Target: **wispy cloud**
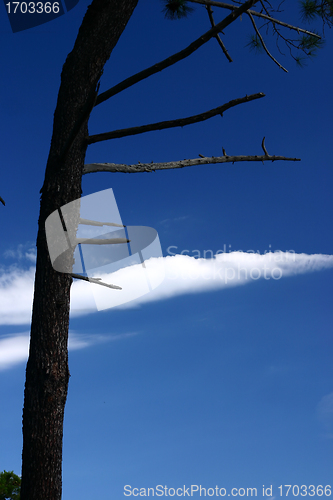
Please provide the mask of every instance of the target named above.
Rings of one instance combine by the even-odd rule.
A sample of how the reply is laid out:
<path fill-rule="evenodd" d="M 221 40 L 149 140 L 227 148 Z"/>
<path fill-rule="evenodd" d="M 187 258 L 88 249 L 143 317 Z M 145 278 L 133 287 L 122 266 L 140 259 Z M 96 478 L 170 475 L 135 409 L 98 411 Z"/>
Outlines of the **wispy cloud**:
<path fill-rule="evenodd" d="M 29 334 L 24 333 L 10 336 L 4 338 L 0 338 L 0 370 L 4 370 L 12 367 L 23 362 L 27 359 L 29 348 Z"/>
<path fill-rule="evenodd" d="M 114 307 L 119 304 L 119 294 L 122 294 L 121 307 L 125 308 L 138 306 L 152 301 L 163 300 L 185 294 L 201 293 L 206 291 L 219 290 L 254 282 L 260 280 L 273 282 L 285 277 L 333 268 L 333 256 L 318 254 L 311 255 L 288 252 L 280 252 L 268 253 L 263 255 L 243 252 L 220 253 L 211 259 L 196 258 L 185 255 L 178 255 L 152 259 L 150 265 L 150 272 L 160 273 L 162 269 L 165 274 L 165 278 L 161 285 L 151 292 L 135 300 L 130 301 L 134 289 L 139 286 L 136 277 L 136 266 L 119 270 L 111 275 L 99 275 L 104 281 L 121 286 L 123 290 L 114 290 L 80 281 L 74 281 L 71 293 L 71 314 L 77 316 L 96 311 L 95 300 L 99 293 L 105 294 L 103 300 L 107 300 L 107 307 Z M 34 267 L 27 270 L 12 267 L 9 271 L 0 273 L 0 324 L 29 324 L 31 319 L 31 312 L 34 277 Z"/>
<path fill-rule="evenodd" d="M 14 249 L 9 249 L 4 252 L 4 257 L 21 261 L 26 260 L 33 263 L 36 262 L 36 247 L 31 244 L 32 243 L 28 243 L 26 244 L 20 244 Z"/>
<path fill-rule="evenodd" d="M 317 414 L 318 418 L 322 425 L 324 430 L 324 437 L 329 439 L 333 439 L 333 391 L 323 397 L 319 403 L 317 407 Z"/>
<path fill-rule="evenodd" d="M 184 216 L 179 216 L 177 217 L 164 219 L 158 222 L 158 224 L 162 226 L 164 229 L 168 229 L 173 225 L 176 223 L 178 223 L 182 222 L 186 220 L 191 216 L 188 215 L 182 215 Z"/>
<path fill-rule="evenodd" d="M 13 267 L 6 271 L 2 269 L 0 276 L 0 324 L 29 324 L 31 320 L 32 301 L 34 286 L 35 267 L 31 267 L 27 270 L 23 270 L 17 267 Z"/>
<path fill-rule="evenodd" d="M 29 351 L 29 332 L 25 332 L 21 333 L 0 337 L 0 371 L 9 369 L 21 364 L 27 360 Z M 117 335 L 97 335 L 81 334 L 73 331 L 69 333 L 69 339 L 68 346 L 70 351 L 86 348 L 94 344 L 121 340 L 138 334 L 138 332 L 130 332 Z"/>

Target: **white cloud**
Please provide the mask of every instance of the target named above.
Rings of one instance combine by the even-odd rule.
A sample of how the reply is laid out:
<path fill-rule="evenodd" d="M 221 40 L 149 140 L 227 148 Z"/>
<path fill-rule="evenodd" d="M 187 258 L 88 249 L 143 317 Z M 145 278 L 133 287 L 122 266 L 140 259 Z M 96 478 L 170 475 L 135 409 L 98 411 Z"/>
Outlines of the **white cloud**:
<path fill-rule="evenodd" d="M 29 347 L 29 335 L 25 333 L 20 334 L 3 338 L 0 339 L 0 370 L 11 368 L 13 366 L 26 361 L 28 355 Z"/>
<path fill-rule="evenodd" d="M 29 324 L 31 320 L 32 301 L 34 286 L 35 267 L 31 267 L 30 269 L 24 270 L 16 268 L 12 268 L 6 272 L 2 270 L 0 277 L 0 324 Z"/>
<path fill-rule="evenodd" d="M 27 361 L 29 350 L 29 332 L 23 332 L 21 333 L 0 337 L 0 371 L 8 369 Z M 93 335 L 81 334 L 74 332 L 69 332 L 69 339 L 68 343 L 69 351 L 72 351 L 85 348 L 94 344 L 119 340 L 136 335 L 139 332 L 132 332 L 116 335 Z"/>
<path fill-rule="evenodd" d="M 93 294 L 102 290 L 104 294 L 108 294 L 110 307 L 117 294 L 123 295 L 121 308 L 137 307 L 141 304 L 153 301 L 167 299 L 178 295 L 225 289 L 259 280 L 275 281 L 289 276 L 333 268 L 333 256 L 318 254 L 311 255 L 288 252 L 267 253 L 263 255 L 243 252 L 220 253 L 211 259 L 196 258 L 186 255 L 179 255 L 163 257 L 150 260 L 150 269 L 158 274 L 163 267 L 166 276 L 161 285 L 151 292 L 131 302 L 124 303 L 133 293 L 133 289 L 138 285 L 135 280 L 136 272 L 135 267 L 122 269 L 108 276 L 98 275 L 107 282 L 121 286 L 123 290 L 113 290 L 81 281 L 75 280 L 71 292 L 71 314 L 77 316 L 96 311 L 96 307 Z M 31 319 L 31 311 L 34 277 L 34 268 L 25 271 L 17 268 L 12 268 L 8 271 L 0 273 L 0 324 L 29 324 Z"/>
<path fill-rule="evenodd" d="M 268 253 L 263 255 L 241 252 L 217 254 L 213 259 L 196 259 L 190 256 L 180 255 L 151 259 L 151 269 L 160 274 L 162 266 L 166 276 L 162 284 L 151 292 L 133 301 L 121 304 L 122 308 L 135 307 L 148 302 L 167 299 L 182 294 L 200 293 L 205 291 L 225 289 L 229 287 L 243 285 L 260 279 L 275 281 L 288 276 L 333 268 L 333 256 L 320 254 L 312 255 L 283 252 Z M 0 273 L 0 324 L 29 324 L 31 320 L 31 311 L 35 270 L 32 266 L 28 271 L 11 267 L 9 271 Z M 96 311 L 93 292 L 101 289 L 108 294 L 110 307 L 115 294 L 122 293 L 129 297 L 131 292 L 137 285 L 135 281 L 136 272 L 135 267 L 122 269 L 108 276 L 100 276 L 103 280 L 122 286 L 123 290 L 113 290 L 81 281 L 74 281 L 71 293 L 71 315 L 81 315 Z M 0 370 L 9 368 L 26 360 L 28 353 L 29 333 L 21 333 L 12 336 L 0 337 Z M 119 339 L 136 334 L 132 333 L 115 336 L 84 335 L 70 332 L 69 345 L 70 350 L 85 348 L 94 343 Z M 325 426 L 331 430 L 333 423 L 333 392 L 323 398 L 318 407 L 318 416 Z"/>
<path fill-rule="evenodd" d="M 24 255 L 26 259 L 30 261 L 31 262 L 35 263 L 36 261 L 37 256 L 36 249 L 31 249 L 27 251 L 26 251 Z"/>
<path fill-rule="evenodd" d="M 118 295 L 123 295 L 121 308 L 127 308 L 136 307 L 143 303 L 170 298 L 178 295 L 198 293 L 242 285 L 261 279 L 269 281 L 275 281 L 284 277 L 316 271 L 324 269 L 333 268 L 333 256 L 317 254 L 318 255 L 297 254 L 290 252 L 281 252 L 267 253 L 263 255 L 243 252 L 220 253 L 211 259 L 196 258 L 186 255 L 178 255 L 161 258 L 150 259 L 150 272 L 155 269 L 156 274 L 160 273 L 163 267 L 166 277 L 162 284 L 148 294 L 142 296 L 130 302 L 130 298 L 135 292 L 135 288 L 140 286 L 134 279 L 136 266 L 129 272 L 130 268 L 122 269 L 110 275 L 99 275 L 105 282 L 115 284 L 122 287 L 121 291 L 96 286 L 90 290 L 95 294 L 96 302 L 98 306 L 99 295 L 103 296 L 101 300 L 104 304 L 109 300 L 109 307 L 120 302 Z M 80 295 L 84 288 L 73 287 L 73 305 L 80 303 Z M 84 282 L 81 286 L 93 286 Z"/>

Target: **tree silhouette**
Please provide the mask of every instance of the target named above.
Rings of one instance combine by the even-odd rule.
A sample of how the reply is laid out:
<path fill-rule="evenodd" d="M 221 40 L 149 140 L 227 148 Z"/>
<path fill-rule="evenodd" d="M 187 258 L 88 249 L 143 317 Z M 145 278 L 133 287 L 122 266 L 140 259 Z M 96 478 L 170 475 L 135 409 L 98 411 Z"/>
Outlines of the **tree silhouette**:
<path fill-rule="evenodd" d="M 211 39 L 216 39 L 228 61 L 232 60 L 228 50 L 220 38 L 220 33 L 242 15 L 248 16 L 255 31 L 250 43 L 251 47 L 261 47 L 280 69 L 286 70 L 268 50 L 261 30 L 269 29 L 279 42 L 283 41 L 297 62 L 299 52 L 310 57 L 319 45 L 320 35 L 303 28 L 294 26 L 276 18 L 279 10 L 273 11 L 270 3 L 265 0 L 250 0 L 229 4 L 222 2 L 206 0 L 169 0 L 164 4 L 166 18 L 180 18 L 190 13 L 192 4 L 204 4 L 212 27 L 182 50 L 126 79 L 99 95 L 99 83 L 105 66 L 139 0 L 93 0 L 83 20 L 73 50 L 69 53 L 62 70 L 61 81 L 54 118 L 52 140 L 42 188 L 37 243 L 37 257 L 29 358 L 27 363 L 23 418 L 22 487 L 21 500 L 60 500 L 62 487 L 62 451 L 64 411 L 67 395 L 69 377 L 68 358 L 68 336 L 70 301 L 70 291 L 73 275 L 54 271 L 48 252 L 45 229 L 45 222 L 48 216 L 62 206 L 82 197 L 81 181 L 84 174 L 100 171 L 121 172 L 149 172 L 160 169 L 180 168 L 203 164 L 245 161 L 258 161 L 297 160 L 279 155 L 268 155 L 264 139 L 261 145 L 263 153 L 253 156 L 228 156 L 224 149 L 221 157 L 201 157 L 173 162 L 129 165 L 108 163 L 84 165 L 87 146 L 96 142 L 173 127 L 182 126 L 208 119 L 241 104 L 265 97 L 261 93 L 240 97 L 213 109 L 188 117 L 94 135 L 88 135 L 88 121 L 93 108 L 122 91 L 152 75 L 188 57 Z M 327 2 L 302 2 L 310 17 L 320 15 L 325 23 L 330 23 L 333 3 Z M 217 6 L 226 16 L 216 24 L 211 7 Z M 73 252 L 66 255 L 68 267 L 73 263 Z M 282 29 L 295 34 L 297 39 L 289 38 Z M 79 216 L 74 215 L 73 225 L 78 228 Z M 256 20 L 260 20 L 264 26 L 257 27 Z"/>

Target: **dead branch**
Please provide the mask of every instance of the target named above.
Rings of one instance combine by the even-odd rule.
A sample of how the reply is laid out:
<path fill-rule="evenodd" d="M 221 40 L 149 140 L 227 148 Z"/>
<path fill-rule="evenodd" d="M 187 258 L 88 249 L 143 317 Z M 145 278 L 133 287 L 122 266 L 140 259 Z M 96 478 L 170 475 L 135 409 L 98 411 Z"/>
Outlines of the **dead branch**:
<path fill-rule="evenodd" d="M 287 23 L 281 21 L 263 13 L 248 9 L 247 12 L 253 15 L 267 20 L 273 23 L 275 23 L 295 31 L 304 33 L 313 36 L 320 39 L 320 35 Z M 227 9 L 232 11 L 238 8 L 237 6 L 213 0 L 187 0 L 193 3 L 201 4 L 207 6 L 207 5 L 214 6 Z"/>
<path fill-rule="evenodd" d="M 76 244 L 83 244 L 100 245 L 119 244 L 128 243 L 131 241 L 125 238 L 115 238 L 107 239 L 87 238 L 76 238 Z"/>
<path fill-rule="evenodd" d="M 0 202 L 5 206 L 5 202 L 1 196 L 0 198 Z"/>
<path fill-rule="evenodd" d="M 85 225 L 100 226 L 104 226 L 123 227 L 127 227 L 123 225 L 115 223 L 107 222 L 103 222 L 91 220 L 80 218 L 79 220 L 79 224 Z"/>
<path fill-rule="evenodd" d="M 291 158 L 282 156 L 270 155 L 266 154 L 264 155 L 252 156 L 248 155 L 230 156 L 226 155 L 219 157 L 203 157 L 178 161 L 159 163 L 143 163 L 131 165 L 108 163 L 98 163 L 86 164 L 84 167 L 83 174 L 86 174 L 98 172 L 117 172 L 128 173 L 151 172 L 158 170 L 174 169 L 188 167 L 198 165 L 224 163 L 231 163 L 249 161 L 263 162 L 266 161 L 300 161 L 300 158 Z"/>
<path fill-rule="evenodd" d="M 288 73 L 288 70 L 281 65 L 272 55 L 268 50 L 262 37 L 256 25 L 253 17 L 251 13 L 247 12 L 248 16 L 250 17 L 251 21 L 256 33 L 259 38 L 262 45 L 262 46 L 269 57 L 284 71 Z"/>
<path fill-rule="evenodd" d="M 265 146 L 265 137 L 263 137 L 262 143 L 261 145 L 264 152 L 266 156 L 270 156 L 269 155 Z"/>
<path fill-rule="evenodd" d="M 219 34 L 216 34 L 215 37 L 217 41 L 222 49 L 222 50 L 229 62 L 233 62 L 233 61 L 228 52 L 224 44 L 221 39 Z M 210 5 L 207 5 L 206 7 L 208 14 L 212 27 L 213 27 L 216 25 L 214 20 L 213 13 L 212 9 Z"/>
<path fill-rule="evenodd" d="M 85 281 L 89 281 L 91 283 L 97 284 L 103 286 L 114 289 L 122 290 L 122 288 L 116 285 L 106 283 L 101 281 L 101 278 L 94 278 L 88 277 L 73 273 L 70 273 L 72 277 L 76 279 L 80 279 Z"/>
<path fill-rule="evenodd" d="M 223 105 L 198 115 L 194 115 L 189 117 L 166 121 L 135 127 L 127 128 L 89 136 L 87 140 L 89 144 L 122 137 L 139 134 L 151 131 L 177 127 L 182 127 L 187 125 L 204 121 L 216 115 L 223 115 L 223 112 L 230 108 L 246 102 L 248 102 L 265 96 L 265 94 L 260 92 L 261 93 L 254 94 L 240 98 L 234 99 Z"/>
<path fill-rule="evenodd" d="M 260 0 L 247 0 L 244 4 L 239 7 L 235 7 L 229 15 L 214 27 L 202 35 L 187 47 L 181 51 L 176 53 L 160 62 L 126 79 L 110 89 L 100 94 L 96 99 L 95 106 L 144 79 L 166 68 L 187 57 L 199 48 L 217 34 L 233 22 L 243 13 Z"/>

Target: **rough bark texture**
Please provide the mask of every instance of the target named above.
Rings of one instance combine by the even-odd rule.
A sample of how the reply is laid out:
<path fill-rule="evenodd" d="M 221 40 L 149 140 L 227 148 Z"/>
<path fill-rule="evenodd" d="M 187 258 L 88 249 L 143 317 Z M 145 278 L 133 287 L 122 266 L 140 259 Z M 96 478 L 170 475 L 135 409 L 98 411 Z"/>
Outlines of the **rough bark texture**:
<path fill-rule="evenodd" d="M 62 457 L 63 423 L 69 376 L 67 343 L 68 339 L 71 276 L 54 271 L 49 258 L 45 234 L 45 221 L 49 214 L 63 205 L 81 196 L 81 181 L 87 144 L 89 115 L 95 101 L 96 88 L 103 71 L 104 66 L 124 29 L 136 5 L 138 0 L 93 0 L 82 23 L 75 45 L 64 64 L 54 121 L 52 141 L 42 191 L 37 242 L 37 261 L 29 359 L 27 364 L 23 418 L 23 439 L 21 500 L 60 500 L 62 488 Z"/>

